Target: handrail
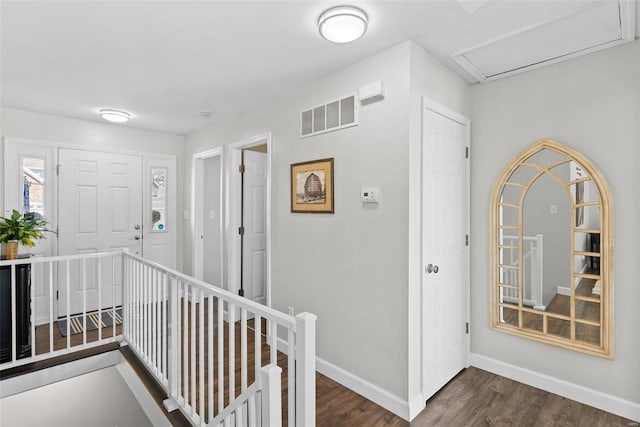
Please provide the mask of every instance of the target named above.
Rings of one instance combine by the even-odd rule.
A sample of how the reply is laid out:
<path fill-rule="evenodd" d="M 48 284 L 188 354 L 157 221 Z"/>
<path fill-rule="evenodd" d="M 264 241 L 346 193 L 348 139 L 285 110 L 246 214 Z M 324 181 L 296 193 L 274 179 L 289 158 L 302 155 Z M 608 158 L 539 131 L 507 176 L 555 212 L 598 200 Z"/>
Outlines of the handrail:
<path fill-rule="evenodd" d="M 296 327 L 295 318 L 286 314 L 248 299 L 239 296 L 224 289 L 214 286 L 196 278 L 192 277 L 156 263 L 125 251 L 126 256 L 134 259 L 143 264 L 157 269 L 163 271 L 173 278 L 182 280 L 198 286 L 226 300 L 231 300 L 235 306 L 271 319 L 276 321 L 279 325 L 295 331 Z"/>
<path fill-rule="evenodd" d="M 117 341 L 127 344 L 167 391 L 170 398 L 164 403 L 169 410 L 180 409 L 194 425 L 205 425 L 204 413 L 209 422 L 223 418 L 244 424 L 245 417 L 262 417 L 264 425 L 279 425 L 281 417 L 281 369 L 277 365 L 283 352 L 286 357 L 288 424 L 309 427 L 315 426 L 315 314 L 302 313 L 294 317 L 133 254 L 124 249 L 119 251 L 47 257 L 32 257 L 0 261 L 0 266 L 9 266 L 11 270 L 12 349 L 9 362 L 0 364 L 2 370 Z M 16 266 L 31 264 L 30 284 L 45 288 L 44 300 L 29 299 L 31 354 L 17 356 L 17 289 Z M 87 332 L 93 307 L 87 304 L 87 291 L 93 284 L 97 285 L 97 318 L 101 319 L 102 313 L 111 313 L 114 319 L 110 334 L 104 336 L 102 326 L 89 340 Z M 80 324 L 82 343 L 77 345 L 71 339 L 70 325 L 72 321 L 69 295 L 71 281 L 82 284 Z M 44 312 L 38 332 L 49 333 L 49 344 L 36 350 L 36 308 Z M 66 321 L 66 344 L 54 340 L 55 322 Z M 56 295 L 58 289 L 68 295 L 58 301 L 66 307 L 66 316 L 58 317 Z M 111 265 L 106 280 L 102 280 L 101 266 L 105 261 Z M 111 301 L 104 306 L 100 296 L 104 290 L 111 293 Z M 87 276 L 87 265 L 97 271 L 96 280 Z M 116 317 L 122 321 L 122 332 L 117 334 Z M 251 344 L 254 348 L 253 363 L 249 363 Z M 249 384 L 251 370 L 257 385 Z M 219 403 L 214 411 L 214 392 Z M 263 365 L 263 359 L 271 368 L 267 371 Z M 236 366 L 235 353 L 241 362 Z M 241 382 L 236 383 L 237 372 Z M 60 268 L 60 275 L 53 273 Z M 205 376 L 205 364 L 209 367 Z"/>
<path fill-rule="evenodd" d="M 125 250 L 118 250 L 116 251 L 82 254 L 57 256 L 33 256 L 25 258 L 19 258 L 11 260 L 0 260 L 0 266 L 12 265 L 31 264 L 66 261 L 80 260 L 85 259 L 93 259 L 104 258 L 110 256 L 120 256 Z"/>
<path fill-rule="evenodd" d="M 194 425 L 214 425 L 221 419 L 244 426 L 245 417 L 256 416 L 256 394 L 261 393 L 261 416 L 272 420 L 269 425 L 279 425 L 281 402 L 280 369 L 268 390 L 260 383 L 254 388 L 248 381 L 250 371 L 257 382 L 263 368 L 263 360 L 275 367 L 280 358 L 278 351 L 285 348 L 288 387 L 287 400 L 289 426 L 315 426 L 315 314 L 302 313 L 295 317 L 283 313 L 136 255 L 124 252 L 123 274 L 125 286 L 123 308 L 125 321 L 124 338 L 168 393 L 168 398 L 164 403 L 168 410 L 180 409 Z M 250 344 L 255 352 L 253 364 L 249 364 Z M 253 329 L 248 325 L 249 318 L 253 318 Z M 239 364 L 234 360 L 239 354 Z"/>

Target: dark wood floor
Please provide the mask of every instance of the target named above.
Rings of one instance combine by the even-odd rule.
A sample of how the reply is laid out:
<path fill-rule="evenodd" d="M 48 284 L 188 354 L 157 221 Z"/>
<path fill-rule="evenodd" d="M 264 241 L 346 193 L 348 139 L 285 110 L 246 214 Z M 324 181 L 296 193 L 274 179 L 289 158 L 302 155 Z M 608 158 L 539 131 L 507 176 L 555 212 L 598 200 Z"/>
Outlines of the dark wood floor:
<path fill-rule="evenodd" d="M 593 427 L 636 426 L 640 424 L 594 408 L 476 368 L 471 367 L 464 370 L 433 397 L 428 401 L 426 409 L 415 418 L 410 426 L 558 426 Z"/>
<path fill-rule="evenodd" d="M 636 426 L 640 424 L 570 400 L 476 368 L 471 367 L 464 370 L 428 401 L 425 409 L 410 423 L 323 375 L 316 373 L 316 389 L 317 423 L 318 427 L 359 426 L 375 427 L 416 426 L 558 426 L 594 427 Z M 37 328 L 38 354 L 48 345 L 48 328 Z M 283 369 L 283 403 L 286 403 L 286 356 L 280 353 L 277 362 Z M 57 333 L 55 337 L 56 348 L 65 344 L 67 340 Z M 82 334 L 72 336 L 72 341 L 81 340 Z M 263 360 L 268 360 L 267 351 L 265 347 Z M 286 411 L 282 421 L 286 425 Z M 111 332 L 104 330 L 105 335 Z"/>

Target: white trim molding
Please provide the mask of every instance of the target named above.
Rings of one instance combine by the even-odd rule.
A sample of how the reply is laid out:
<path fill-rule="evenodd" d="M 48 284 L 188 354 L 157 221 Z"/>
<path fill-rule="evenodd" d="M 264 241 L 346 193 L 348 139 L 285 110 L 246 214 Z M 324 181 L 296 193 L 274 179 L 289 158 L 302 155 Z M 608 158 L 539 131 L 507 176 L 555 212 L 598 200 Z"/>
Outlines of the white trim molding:
<path fill-rule="evenodd" d="M 219 183 L 220 197 L 219 202 L 220 206 L 218 215 L 219 227 L 219 232 L 223 242 L 224 240 L 225 202 L 224 191 L 225 187 L 224 170 L 224 147 L 220 146 L 212 149 L 193 154 L 191 165 L 191 203 L 190 226 L 192 241 L 192 276 L 203 281 L 204 273 L 204 256 L 203 241 L 199 237 L 203 234 L 204 215 L 202 208 L 204 196 L 204 162 L 206 159 L 218 156 L 220 160 L 220 185 Z M 225 267 L 224 264 L 224 244 L 221 242 L 220 253 L 220 280 L 219 287 L 224 288 Z"/>
<path fill-rule="evenodd" d="M 640 404 L 576 384 L 490 358 L 476 353 L 471 353 L 471 365 L 493 373 L 573 400 L 634 421 L 640 422 Z"/>
<path fill-rule="evenodd" d="M 123 359 L 119 351 L 115 350 L 109 352 L 96 355 L 71 362 L 58 365 L 32 372 L 8 378 L 0 381 L 0 398 L 4 398 L 75 377 L 106 368 L 114 366 L 122 362 Z"/>
<path fill-rule="evenodd" d="M 138 375 L 125 359 L 120 354 L 121 360 L 115 367 L 133 394 L 143 411 L 154 427 L 171 427 L 172 425 L 157 404 Z"/>
<path fill-rule="evenodd" d="M 369 382 L 349 372 L 318 357 L 316 359 L 316 367 L 317 371 L 375 403 L 392 412 L 405 420 L 410 421 L 410 406 L 408 402 L 376 385 Z"/>
<path fill-rule="evenodd" d="M 337 382 L 343 386 L 386 409 L 407 421 L 413 419 L 427 405 L 421 394 L 414 399 L 410 403 L 372 383 L 353 374 L 319 357 L 316 357 L 316 371 Z M 277 337 L 277 350 L 288 355 L 288 345 L 286 341 Z"/>
<path fill-rule="evenodd" d="M 266 245 L 267 249 L 266 282 L 266 306 L 271 307 L 271 223 L 272 219 L 271 182 L 272 137 L 271 132 L 268 132 L 228 144 L 229 154 L 227 162 L 226 197 L 226 211 L 228 215 L 225 220 L 228 252 L 228 286 L 227 290 L 236 294 L 240 287 L 240 260 L 237 255 L 240 251 L 240 239 L 237 231 L 240 224 L 240 198 L 241 186 L 239 176 L 235 171 L 240 162 L 242 150 L 263 144 L 267 144 L 267 185 L 266 208 Z"/>

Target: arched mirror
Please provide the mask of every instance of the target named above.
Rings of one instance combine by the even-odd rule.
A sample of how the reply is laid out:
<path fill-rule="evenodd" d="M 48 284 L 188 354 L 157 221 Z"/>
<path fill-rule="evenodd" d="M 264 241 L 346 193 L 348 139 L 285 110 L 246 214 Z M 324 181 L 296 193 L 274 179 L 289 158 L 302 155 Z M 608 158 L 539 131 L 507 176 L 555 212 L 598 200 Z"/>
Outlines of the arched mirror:
<path fill-rule="evenodd" d="M 491 290 L 491 318 L 493 329 L 605 358 L 613 358 L 613 224 L 612 199 L 605 179 L 591 161 L 576 150 L 549 139 L 542 139 L 523 152 L 506 166 L 494 188 L 491 201 L 490 226 Z"/>

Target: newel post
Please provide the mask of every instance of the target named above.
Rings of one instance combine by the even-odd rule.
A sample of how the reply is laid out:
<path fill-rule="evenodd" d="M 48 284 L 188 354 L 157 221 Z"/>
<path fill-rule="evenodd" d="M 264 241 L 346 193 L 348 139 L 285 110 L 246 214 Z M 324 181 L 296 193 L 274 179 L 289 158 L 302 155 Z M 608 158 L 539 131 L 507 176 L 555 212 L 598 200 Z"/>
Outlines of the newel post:
<path fill-rule="evenodd" d="M 316 425 L 316 388 L 315 373 L 316 369 L 315 365 L 316 359 L 316 322 L 317 316 L 308 312 L 304 312 L 296 316 L 296 369 L 296 392 L 295 396 L 296 412 L 296 426 L 313 427 Z"/>
<path fill-rule="evenodd" d="M 282 368 L 274 364 L 271 364 L 261 368 L 259 377 L 260 387 L 262 391 L 261 395 L 262 405 L 262 425 L 272 427 L 282 427 L 282 415 L 281 378 Z"/>

